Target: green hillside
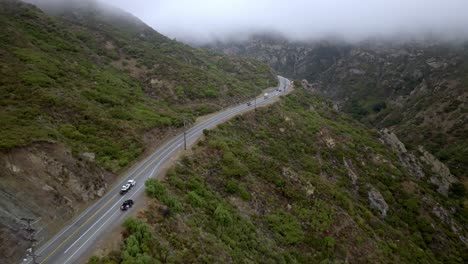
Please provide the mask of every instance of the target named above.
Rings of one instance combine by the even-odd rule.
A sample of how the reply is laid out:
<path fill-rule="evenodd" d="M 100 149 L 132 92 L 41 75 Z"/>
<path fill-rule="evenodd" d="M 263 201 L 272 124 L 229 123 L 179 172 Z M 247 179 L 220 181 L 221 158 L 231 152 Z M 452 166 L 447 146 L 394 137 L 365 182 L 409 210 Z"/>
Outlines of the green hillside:
<path fill-rule="evenodd" d="M 424 40 L 390 40 L 377 37 L 358 42 L 350 43 L 335 40 L 309 41 L 294 41 L 272 34 L 259 34 L 242 43 L 214 43 L 211 47 L 232 54 L 254 57 L 266 62 L 284 76 L 301 80 L 305 78 L 310 84 L 310 88 L 321 92 L 341 109 L 366 124 L 381 128 L 388 128 L 395 132 L 408 147 L 415 149 L 422 145 L 444 162 L 459 179 L 466 180 L 468 168 L 468 121 L 466 117 L 468 112 L 468 41 L 446 41 L 430 37 Z"/>
<path fill-rule="evenodd" d="M 468 260 L 466 240 L 466 222 L 468 214 L 464 187 L 451 188 L 448 198 L 442 197 L 425 178 L 419 179 L 401 163 L 396 153 L 380 141 L 382 135 L 333 110 L 330 103 L 305 90 L 297 89 L 275 105 L 236 118 L 205 134 L 192 153 L 184 158 L 168 172 L 166 181 L 147 180 L 145 193 L 153 199 L 138 219 L 130 218 L 125 222 L 121 248 L 104 257 L 92 257 L 88 263 L 355 263 L 463 263 Z M 423 167 L 429 178 L 431 171 Z"/>
<path fill-rule="evenodd" d="M 275 85 L 276 81 L 269 67 L 254 60 L 234 58 L 217 53 L 193 48 L 164 37 L 132 16 L 121 11 L 104 7 L 92 1 L 84 1 L 82 5 L 71 5 L 63 9 L 46 10 L 47 14 L 32 5 L 13 0 L 0 1 L 0 124 L 0 150 L 5 151 L 40 141 L 59 141 L 71 146 L 74 152 L 94 152 L 99 164 L 114 172 L 141 154 L 143 147 L 142 134 L 151 129 L 165 130 L 181 126 L 184 118 L 192 119 L 251 96 L 270 85 Z"/>

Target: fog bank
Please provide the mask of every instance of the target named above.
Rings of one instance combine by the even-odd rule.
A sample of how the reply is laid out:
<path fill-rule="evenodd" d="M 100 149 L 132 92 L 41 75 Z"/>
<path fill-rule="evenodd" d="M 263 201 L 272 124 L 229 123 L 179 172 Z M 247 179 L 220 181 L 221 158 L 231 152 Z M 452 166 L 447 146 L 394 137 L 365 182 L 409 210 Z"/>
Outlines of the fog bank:
<path fill-rule="evenodd" d="M 158 31 L 170 37 L 186 41 L 203 43 L 218 39 L 232 38 L 237 39 L 245 38 L 250 34 L 260 32 L 278 32 L 290 39 L 297 40 L 319 39 L 331 36 L 353 41 L 357 41 L 371 37 L 393 38 L 398 37 L 418 37 L 430 35 L 450 39 L 468 39 L 468 0 L 253 0 L 99 0 L 106 3 L 120 8 L 138 17 Z M 34 0 L 36 1 L 67 2 L 66 0 Z"/>

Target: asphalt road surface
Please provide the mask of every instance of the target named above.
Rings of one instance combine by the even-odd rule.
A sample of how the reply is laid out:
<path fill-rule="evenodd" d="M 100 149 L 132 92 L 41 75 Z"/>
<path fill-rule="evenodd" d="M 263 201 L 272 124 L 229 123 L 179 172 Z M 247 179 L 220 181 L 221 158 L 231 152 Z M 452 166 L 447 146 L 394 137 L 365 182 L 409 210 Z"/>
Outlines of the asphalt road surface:
<path fill-rule="evenodd" d="M 36 254 L 38 255 L 37 262 L 41 264 L 45 263 L 64 264 L 79 263 L 83 257 L 90 253 L 95 243 L 106 229 L 110 230 L 123 222 L 128 214 L 124 211 L 120 211 L 120 206 L 126 199 L 132 199 L 138 204 L 138 197 L 144 194 L 144 181 L 159 174 L 163 164 L 180 150 L 184 148 L 184 135 L 181 133 L 170 140 L 160 147 L 153 153 L 143 161 L 136 165 L 119 180 L 106 194 L 73 220 L 71 224 L 65 227 L 49 241 L 36 250 Z M 284 93 L 291 83 L 288 79 L 278 76 L 279 83 L 277 89 L 269 93 L 266 98 L 264 94 L 249 102 L 245 102 L 239 105 L 228 108 L 196 124 L 186 131 L 187 146 L 194 142 L 203 134 L 203 130 L 211 128 L 240 113 L 268 103 L 274 98 Z M 136 180 L 136 186 L 124 195 L 119 194 L 121 186 L 131 179 Z M 32 263 L 31 259 L 22 263 Z"/>

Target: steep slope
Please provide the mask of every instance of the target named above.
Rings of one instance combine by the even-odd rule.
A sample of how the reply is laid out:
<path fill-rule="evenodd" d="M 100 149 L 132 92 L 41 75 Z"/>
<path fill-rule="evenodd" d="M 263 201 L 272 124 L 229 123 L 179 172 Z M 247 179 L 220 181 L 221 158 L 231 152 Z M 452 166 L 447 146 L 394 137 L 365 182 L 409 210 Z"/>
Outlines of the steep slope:
<path fill-rule="evenodd" d="M 109 59 L 113 59 L 112 64 L 121 70 L 125 71 L 145 84 L 145 92 L 151 96 L 166 99 L 172 103 L 178 104 L 190 101 L 210 101 L 206 99 L 233 97 L 248 93 L 252 95 L 252 88 L 258 91 L 267 85 L 266 80 L 272 81 L 273 86 L 277 80 L 271 78 L 270 70 L 265 65 L 250 59 L 241 59 L 225 56 L 202 49 L 195 49 L 177 41 L 171 40 L 155 31 L 131 15 L 119 10 L 92 0 L 82 1 L 57 1 L 64 2 L 63 7 L 56 4 L 44 5 L 42 0 L 37 0 L 38 3 L 51 13 L 69 23 L 77 33 L 78 37 L 90 45 L 97 54 L 104 55 Z M 227 102 L 218 102 L 222 104 Z"/>
<path fill-rule="evenodd" d="M 452 43 L 431 39 L 416 41 L 387 41 L 374 39 L 352 44 L 336 41 L 292 42 L 278 36 L 274 37 L 260 35 L 252 37 L 249 41 L 241 43 L 219 43 L 211 46 L 228 53 L 255 57 L 264 61 L 286 76 L 307 80 L 312 88 L 320 91 L 335 102 L 340 108 L 362 121 L 381 128 L 386 126 L 396 132 L 399 137 L 412 148 L 422 144 L 443 161 L 447 163 L 454 174 L 461 178 L 466 178 L 468 169 L 468 55 L 468 42 Z"/>
<path fill-rule="evenodd" d="M 34 228 L 41 229 L 37 237 L 41 243 L 92 200 L 102 195 L 118 173 L 145 151 L 151 148 L 184 124 L 184 120 L 190 120 L 251 96 L 276 81 L 269 67 L 252 59 L 240 59 L 218 53 L 193 48 L 164 37 L 137 19 L 121 11 L 102 6 L 92 1 L 65 1 L 82 4 L 52 9 L 45 7 L 46 13 L 32 5 L 12 0 L 0 1 L 0 172 L 0 263 L 11 263 L 19 259 L 26 247 L 19 219 L 23 217 L 40 219 Z"/>
<path fill-rule="evenodd" d="M 351 45 L 345 43 L 340 41 L 290 41 L 281 34 L 271 33 L 255 34 L 244 41 L 219 41 L 204 45 L 205 47 L 221 51 L 227 54 L 233 54 L 248 57 L 254 57 L 266 62 L 276 70 L 281 73 L 295 79 L 301 79 L 314 80 L 321 72 L 325 71 L 350 51 Z"/>
<path fill-rule="evenodd" d="M 446 198 L 439 194 L 433 185 L 427 184 L 431 177 L 437 177 L 424 162 L 427 157 L 404 151 L 404 145 L 392 134 L 370 130 L 332 108 L 332 104 L 306 90 L 295 87 L 296 91 L 286 97 L 279 103 L 253 113 L 248 113 L 205 133 L 205 137 L 194 150 L 167 173 L 167 180 L 162 182 L 152 180 L 146 181 L 146 193 L 151 199 L 146 210 L 139 213 L 139 219 L 130 218 L 125 223 L 121 248 L 103 257 L 92 257 L 88 263 L 150 263 L 154 262 L 185 263 L 377 263 L 462 263 L 467 261 L 467 234 L 466 225 L 467 209 L 462 207 L 463 194 L 455 193 Z M 401 158 L 413 157 L 412 163 L 405 163 Z M 416 169 L 423 171 L 424 177 L 413 173 Z"/>

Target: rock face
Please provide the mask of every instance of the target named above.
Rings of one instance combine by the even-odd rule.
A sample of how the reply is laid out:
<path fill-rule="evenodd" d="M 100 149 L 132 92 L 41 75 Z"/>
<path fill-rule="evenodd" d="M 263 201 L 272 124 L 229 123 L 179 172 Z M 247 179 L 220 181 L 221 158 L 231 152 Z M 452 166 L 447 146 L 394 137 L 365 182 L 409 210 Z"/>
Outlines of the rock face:
<path fill-rule="evenodd" d="M 50 143 L 39 143 L 26 148 L 17 149 L 0 155 L 0 251 L 2 255 L 0 259 L 2 263 L 13 263 L 22 256 L 26 249 L 27 245 L 23 239 L 23 225 L 19 219 L 25 217 L 39 220 L 34 225 L 35 229 L 42 230 L 36 235 L 40 243 L 48 239 L 57 229 L 73 216 L 75 212 L 92 200 L 102 196 L 106 189 L 108 182 L 113 179 L 112 175 L 96 167 L 94 163 L 74 158 L 69 150 L 60 144 Z"/>
<path fill-rule="evenodd" d="M 412 153 L 408 151 L 403 143 L 398 138 L 395 134 L 387 129 L 383 129 L 381 132 L 381 137 L 383 142 L 391 147 L 396 154 L 398 155 L 399 159 L 404 166 L 411 171 L 415 178 L 420 179 L 426 177 L 423 169 L 424 165 L 428 166 L 432 172 L 429 176 L 429 182 L 437 186 L 437 191 L 441 194 L 447 196 L 449 188 L 452 183 L 458 182 L 457 178 L 451 174 L 449 168 L 421 146 L 418 147 L 418 158 Z"/>
<path fill-rule="evenodd" d="M 344 157 L 343 160 L 343 162 L 345 166 L 348 171 L 348 176 L 350 179 L 354 187 L 357 183 L 358 177 L 356 173 L 354 171 L 352 167 L 352 165 L 351 161 L 347 161 Z"/>
<path fill-rule="evenodd" d="M 302 87 L 305 89 L 307 89 L 313 92 L 318 92 L 320 90 L 321 86 L 321 84 L 319 83 L 310 83 L 306 80 L 304 78 L 301 82 Z"/>
<path fill-rule="evenodd" d="M 381 194 L 375 187 L 371 186 L 369 186 L 370 190 L 368 192 L 368 197 L 371 208 L 372 207 L 376 209 L 380 212 L 380 216 L 382 219 L 386 217 L 388 209 L 389 209 L 388 205 Z"/>
<path fill-rule="evenodd" d="M 438 192 L 447 196 L 449 188 L 452 183 L 458 182 L 457 178 L 454 177 L 450 172 L 449 168 L 421 146 L 418 149 L 421 155 L 420 160 L 424 162 L 429 165 L 433 173 L 430 178 L 430 182 L 438 186 Z"/>
<path fill-rule="evenodd" d="M 433 206 L 432 211 L 438 218 L 446 224 L 450 226 L 451 230 L 456 234 L 457 234 L 460 240 L 467 246 L 468 246 L 468 239 L 466 231 L 466 228 L 464 228 L 457 223 L 457 222 L 453 220 L 453 215 L 447 210 L 438 204 Z"/>
<path fill-rule="evenodd" d="M 84 152 L 82 155 L 83 157 L 90 161 L 94 161 L 95 159 L 95 154 L 93 153 L 88 152 Z"/>
<path fill-rule="evenodd" d="M 387 129 L 383 129 L 381 132 L 381 136 L 382 140 L 385 144 L 389 145 L 398 156 L 403 165 L 409 169 L 413 173 L 414 177 L 419 179 L 424 177 L 425 175 L 423 171 L 422 167 L 420 163 L 417 159 L 412 153 L 408 152 L 405 146 L 398 138 L 394 133 Z"/>
<path fill-rule="evenodd" d="M 386 128 L 382 130 L 381 130 L 383 137 L 382 137 L 386 144 L 387 143 L 395 152 L 402 153 L 407 153 L 407 150 L 405 146 L 398 138 L 395 134 Z"/>

